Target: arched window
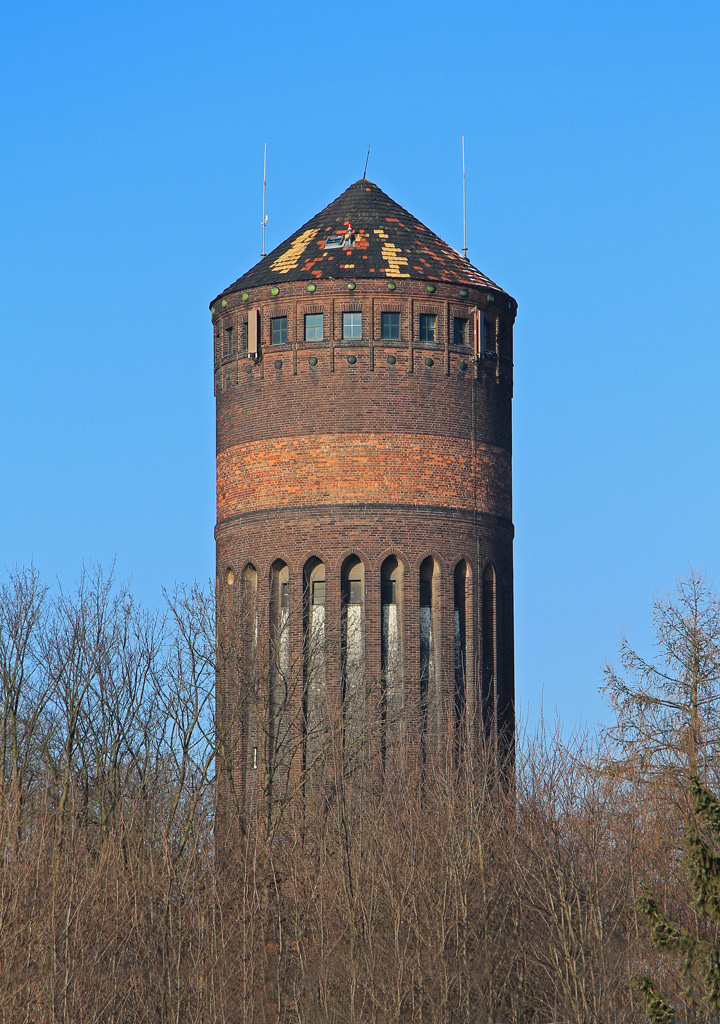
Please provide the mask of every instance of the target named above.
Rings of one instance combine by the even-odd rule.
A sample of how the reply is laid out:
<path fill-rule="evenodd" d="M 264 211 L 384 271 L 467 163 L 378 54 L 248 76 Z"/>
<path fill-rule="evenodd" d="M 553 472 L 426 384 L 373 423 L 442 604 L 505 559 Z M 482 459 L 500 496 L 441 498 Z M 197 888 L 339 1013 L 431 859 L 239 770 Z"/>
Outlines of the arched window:
<path fill-rule="evenodd" d="M 283 740 L 283 719 L 287 716 L 290 691 L 289 581 L 289 570 L 287 564 L 277 559 L 270 569 L 270 616 L 271 660 L 268 701 L 268 721 L 269 757 L 274 763 L 276 753 Z"/>
<path fill-rule="evenodd" d="M 249 563 L 243 571 L 242 580 L 243 585 L 242 594 L 243 632 L 245 654 L 253 654 L 253 662 L 258 640 L 257 598 L 257 570 L 253 564 Z"/>
<path fill-rule="evenodd" d="M 481 622 L 482 648 L 482 692 L 484 716 L 486 731 L 490 731 L 494 723 L 497 691 L 497 579 L 493 564 L 487 564 L 482 574 L 482 599 Z"/>
<path fill-rule="evenodd" d="M 402 568 L 396 556 L 392 555 L 385 559 L 381 567 L 381 653 L 383 742 L 388 719 L 392 720 L 399 714 L 402 704 L 402 586 Z"/>
<path fill-rule="evenodd" d="M 326 577 L 324 564 L 316 557 L 306 563 L 303 572 L 303 629 L 304 633 L 303 682 L 303 714 L 304 744 L 303 753 L 304 767 L 310 766 L 322 750 L 324 734 L 323 730 L 326 674 L 325 660 L 326 628 L 325 595 Z"/>
<path fill-rule="evenodd" d="M 242 712 L 242 729 L 245 740 L 245 765 L 250 773 L 258 768 L 257 701 L 257 656 L 258 634 L 257 590 L 258 580 L 256 567 L 250 563 L 243 569 L 242 580 L 241 632 L 242 652 L 242 685 L 243 689 Z"/>
<path fill-rule="evenodd" d="M 467 693 L 466 669 L 467 661 L 466 636 L 466 588 L 469 575 L 469 568 L 467 562 L 463 560 L 456 565 L 454 572 L 454 708 L 456 730 L 460 728 L 466 707 Z"/>
<path fill-rule="evenodd" d="M 437 565 L 433 557 L 428 557 L 421 563 L 419 576 L 420 608 L 420 701 L 422 728 L 426 729 L 429 704 L 435 692 L 436 685 L 439 681 L 437 611 L 436 591 L 437 587 Z"/>
<path fill-rule="evenodd" d="M 343 701 L 346 719 L 354 714 L 354 709 L 359 706 L 364 675 L 364 565 L 357 556 L 349 556 L 343 564 L 341 577 L 342 587 L 342 653 Z"/>

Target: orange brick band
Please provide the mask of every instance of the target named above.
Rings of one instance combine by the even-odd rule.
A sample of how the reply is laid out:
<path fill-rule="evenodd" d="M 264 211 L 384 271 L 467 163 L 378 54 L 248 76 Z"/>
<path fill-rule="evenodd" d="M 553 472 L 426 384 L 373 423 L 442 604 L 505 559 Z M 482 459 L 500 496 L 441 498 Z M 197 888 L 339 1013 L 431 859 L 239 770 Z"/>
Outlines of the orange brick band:
<path fill-rule="evenodd" d="M 217 454 L 217 521 L 240 513 L 297 504 L 347 504 L 375 502 L 469 509 L 481 506 L 485 511 L 510 518 L 510 456 L 505 450 L 477 442 L 474 474 L 471 440 L 443 438 L 436 435 L 367 433 L 363 434 L 327 434 L 270 439 L 234 446 Z"/>

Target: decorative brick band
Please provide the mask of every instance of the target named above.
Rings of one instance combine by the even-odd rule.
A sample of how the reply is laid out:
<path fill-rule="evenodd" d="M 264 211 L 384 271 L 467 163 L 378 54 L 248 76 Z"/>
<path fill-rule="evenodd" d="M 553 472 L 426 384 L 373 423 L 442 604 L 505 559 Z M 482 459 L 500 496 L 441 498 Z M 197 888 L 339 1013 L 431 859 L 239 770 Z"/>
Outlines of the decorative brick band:
<path fill-rule="evenodd" d="M 510 456 L 506 450 L 477 442 L 473 469 L 473 445 L 469 439 L 439 437 L 435 435 L 366 433 L 362 434 L 324 434 L 268 439 L 231 447 L 217 454 L 217 520 L 260 509 L 277 507 L 280 494 L 288 505 L 306 504 L 309 498 L 314 505 L 361 504 L 369 502 L 462 508 L 480 507 L 485 511 L 508 519 L 511 513 Z"/>
<path fill-rule="evenodd" d="M 403 503 L 394 504 L 364 501 L 359 503 L 323 505 L 308 504 L 278 505 L 233 514 L 217 521 L 215 532 L 217 537 L 224 531 L 246 526 L 275 522 L 278 516 L 286 523 L 312 523 L 319 518 L 326 518 L 329 510 L 337 517 L 342 517 L 349 523 L 359 522 L 371 515 L 389 517 L 394 522 L 411 515 L 418 526 L 426 527 L 429 520 L 435 529 L 442 528 L 459 523 L 469 527 L 481 522 L 507 532 L 510 538 L 514 538 L 514 526 L 509 518 L 477 509 L 467 509 L 450 506 L 422 505 Z M 394 550 L 385 553 L 399 553 Z"/>

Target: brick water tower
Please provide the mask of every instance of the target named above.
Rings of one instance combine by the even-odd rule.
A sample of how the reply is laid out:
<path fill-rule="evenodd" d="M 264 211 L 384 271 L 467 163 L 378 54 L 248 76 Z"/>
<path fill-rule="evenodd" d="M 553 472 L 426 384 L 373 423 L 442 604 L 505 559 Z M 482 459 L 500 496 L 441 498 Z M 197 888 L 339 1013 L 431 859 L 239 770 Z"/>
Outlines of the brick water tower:
<path fill-rule="evenodd" d="M 366 737 L 384 765 L 401 741 L 422 753 L 489 742 L 511 749 L 514 724 L 511 418 L 515 300 L 370 181 L 362 178 L 215 298 L 211 305 L 217 414 L 217 521 L 218 635 L 225 662 L 218 684 L 218 718 L 226 780 L 245 801 L 270 757 L 310 771 L 335 722 L 347 747 Z"/>

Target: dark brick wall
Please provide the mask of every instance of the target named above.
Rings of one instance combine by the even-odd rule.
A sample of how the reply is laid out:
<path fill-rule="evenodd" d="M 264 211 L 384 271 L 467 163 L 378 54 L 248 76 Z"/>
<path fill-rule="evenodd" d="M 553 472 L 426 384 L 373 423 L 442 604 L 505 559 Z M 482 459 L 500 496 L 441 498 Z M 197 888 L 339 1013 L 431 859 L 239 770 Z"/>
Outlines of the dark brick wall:
<path fill-rule="evenodd" d="M 392 292 L 384 280 L 359 280 L 351 292 L 344 281 L 318 281 L 311 295 L 305 282 L 279 285 L 276 297 L 268 287 L 230 295 L 213 309 L 217 411 L 217 571 L 222 600 L 233 598 L 226 574 L 232 569 L 236 596 L 244 566 L 250 561 L 257 568 L 260 641 L 267 634 L 270 566 L 278 557 L 290 566 L 290 607 L 301 608 L 303 565 L 313 556 L 326 564 L 328 630 L 340 621 L 340 575 L 344 558 L 356 553 L 365 565 L 365 660 L 369 685 L 380 676 L 380 564 L 391 553 L 403 566 L 402 606 L 405 704 L 411 710 L 419 701 L 419 566 L 431 554 L 439 566 L 437 597 L 442 676 L 432 697 L 428 720 L 436 737 L 452 729 L 454 676 L 453 570 L 462 558 L 470 567 L 467 596 L 468 715 L 482 730 L 480 584 L 483 567 L 490 561 L 497 572 L 497 714 L 499 727 L 512 730 L 514 705 L 511 475 L 512 327 L 517 306 L 504 292 L 437 284 L 431 294 L 423 282 L 398 279 Z M 453 345 L 452 316 L 470 317 L 473 306 L 485 311 L 488 351 L 476 361 L 472 336 L 468 346 Z M 249 307 L 261 311 L 261 354 L 255 363 L 242 351 L 227 357 L 222 347 L 228 325 L 241 343 Z M 307 312 L 324 312 L 324 341 L 308 343 L 302 339 L 303 319 Z M 342 341 L 342 311 L 363 312 L 363 340 Z M 380 340 L 381 312 L 401 312 L 401 341 Z M 436 344 L 419 344 L 419 314 L 437 314 Z M 281 346 L 270 345 L 270 320 L 279 314 L 288 317 L 288 343 Z M 227 678 L 220 683 L 220 706 L 230 705 Z M 338 679 L 329 688 L 329 699 L 340 700 Z M 303 629 L 296 627 L 291 643 L 301 646 Z"/>

